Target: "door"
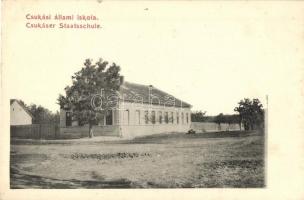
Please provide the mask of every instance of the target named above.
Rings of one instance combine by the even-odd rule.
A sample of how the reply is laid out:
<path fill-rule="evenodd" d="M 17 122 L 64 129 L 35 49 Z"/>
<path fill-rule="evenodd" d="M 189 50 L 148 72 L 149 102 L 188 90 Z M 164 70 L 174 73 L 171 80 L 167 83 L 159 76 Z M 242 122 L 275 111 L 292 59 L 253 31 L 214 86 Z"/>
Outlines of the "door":
<path fill-rule="evenodd" d="M 71 126 L 72 124 L 72 119 L 71 112 L 66 112 L 66 126 Z"/>

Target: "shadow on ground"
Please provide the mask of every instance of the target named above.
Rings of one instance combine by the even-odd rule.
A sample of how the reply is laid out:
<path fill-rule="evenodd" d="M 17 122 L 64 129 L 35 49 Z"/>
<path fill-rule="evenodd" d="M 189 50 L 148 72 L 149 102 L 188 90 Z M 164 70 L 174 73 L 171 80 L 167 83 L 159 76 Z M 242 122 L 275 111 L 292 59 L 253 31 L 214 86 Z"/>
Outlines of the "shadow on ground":
<path fill-rule="evenodd" d="M 132 182 L 126 179 L 113 180 L 109 181 L 83 181 L 71 179 L 72 180 L 62 180 L 50 178 L 40 177 L 42 176 L 23 174 L 18 171 L 18 170 L 11 168 L 10 175 L 11 180 L 14 180 L 14 183 L 10 185 L 11 189 L 33 188 L 48 189 L 67 189 L 86 188 L 90 189 L 103 188 L 138 188 L 138 186 L 134 185 Z"/>

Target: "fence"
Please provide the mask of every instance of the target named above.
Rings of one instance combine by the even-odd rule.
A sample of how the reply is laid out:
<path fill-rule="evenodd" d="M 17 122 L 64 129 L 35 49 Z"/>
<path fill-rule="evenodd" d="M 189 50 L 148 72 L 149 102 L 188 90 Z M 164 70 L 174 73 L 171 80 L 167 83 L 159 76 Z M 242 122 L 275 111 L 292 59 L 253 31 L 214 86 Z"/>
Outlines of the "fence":
<path fill-rule="evenodd" d="M 32 124 L 30 125 L 18 125 L 10 126 L 10 133 L 12 138 L 35 139 L 55 139 L 60 137 L 60 130 L 58 125 L 54 124 Z"/>
<path fill-rule="evenodd" d="M 191 125 L 191 129 L 195 130 L 197 132 L 210 132 L 225 131 L 242 130 L 244 130 L 243 125 L 241 128 L 239 124 L 233 124 L 221 123 L 220 125 L 216 123 L 212 122 L 192 122 Z"/>
<path fill-rule="evenodd" d="M 12 125 L 10 128 L 10 133 L 12 138 L 31 139 L 72 139 L 79 138 L 88 137 L 89 127 L 87 126 L 81 126 L 61 127 L 60 129 L 59 125 L 55 124 L 33 124 L 29 125 Z M 93 129 L 94 132 L 94 136 L 119 136 L 119 127 L 117 126 L 94 126 Z"/>

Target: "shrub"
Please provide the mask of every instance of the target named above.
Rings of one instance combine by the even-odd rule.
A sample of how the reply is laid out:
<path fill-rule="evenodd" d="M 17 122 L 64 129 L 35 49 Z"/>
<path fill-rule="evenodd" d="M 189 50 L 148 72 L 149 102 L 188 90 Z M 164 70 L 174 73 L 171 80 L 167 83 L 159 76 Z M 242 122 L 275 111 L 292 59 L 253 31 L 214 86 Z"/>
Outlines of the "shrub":
<path fill-rule="evenodd" d="M 196 132 L 192 129 L 191 129 L 185 134 L 195 134 Z"/>

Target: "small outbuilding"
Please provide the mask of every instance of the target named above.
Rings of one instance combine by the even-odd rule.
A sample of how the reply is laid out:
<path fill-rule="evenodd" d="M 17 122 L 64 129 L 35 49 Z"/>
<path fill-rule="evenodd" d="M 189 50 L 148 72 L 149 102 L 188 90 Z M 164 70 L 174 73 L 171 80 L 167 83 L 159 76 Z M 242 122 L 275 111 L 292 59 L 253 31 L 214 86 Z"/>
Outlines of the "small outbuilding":
<path fill-rule="evenodd" d="M 33 117 L 31 113 L 28 110 L 19 100 L 15 99 L 11 99 L 10 102 L 10 125 L 27 125 L 32 124 Z"/>

